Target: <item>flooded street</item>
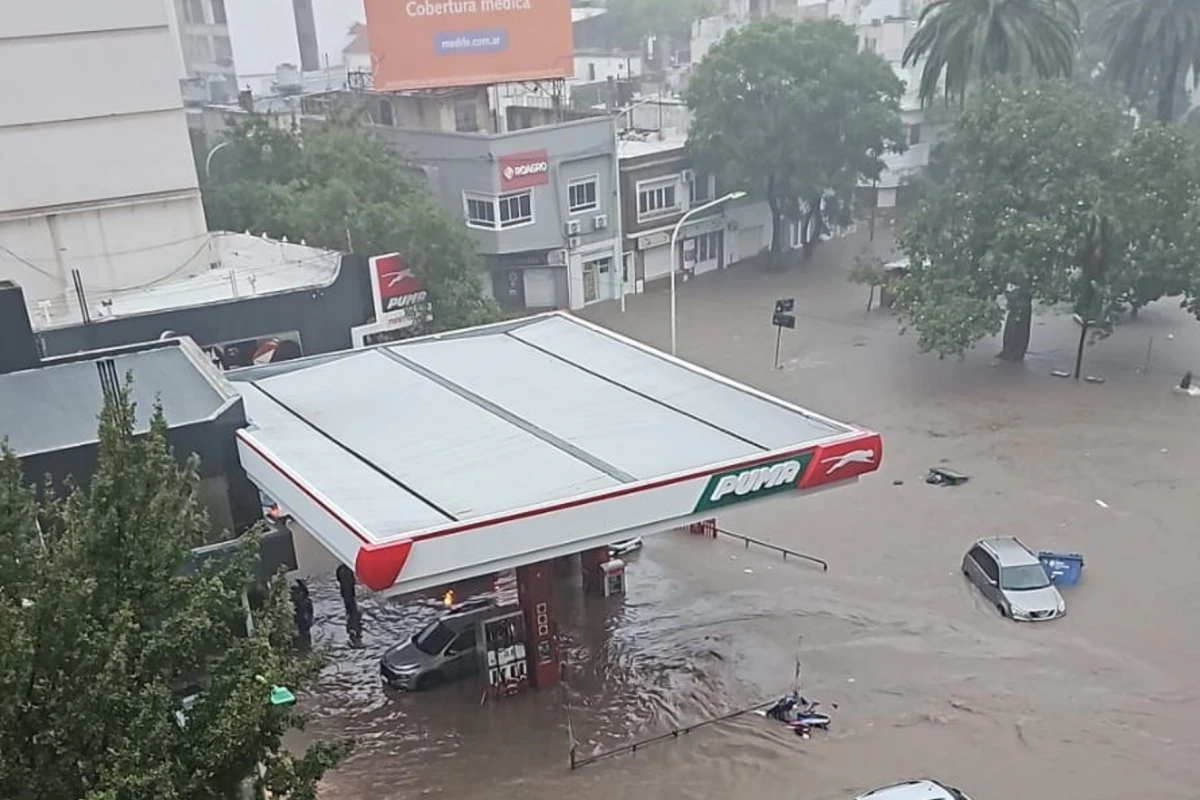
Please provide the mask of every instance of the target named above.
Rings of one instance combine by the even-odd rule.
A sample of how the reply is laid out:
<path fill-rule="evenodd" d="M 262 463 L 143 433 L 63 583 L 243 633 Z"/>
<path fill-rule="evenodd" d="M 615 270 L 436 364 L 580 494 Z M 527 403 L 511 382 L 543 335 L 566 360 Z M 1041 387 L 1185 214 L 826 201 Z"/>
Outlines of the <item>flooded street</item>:
<path fill-rule="evenodd" d="M 865 290 L 844 283 L 847 242 L 832 242 L 814 263 L 781 276 L 729 272 L 680 287 L 680 356 L 816 410 L 878 430 L 885 436 L 884 467 L 858 484 L 799 499 L 774 500 L 719 516 L 721 526 L 828 560 L 829 573 L 738 544 L 675 532 L 653 536 L 630 562 L 626 599 L 583 599 L 577 581 L 559 586 L 558 613 L 569 668 L 565 688 L 484 705 L 474 682 L 411 697 L 383 692 L 378 675 L 378 656 L 437 612 L 434 605 L 364 602 L 366 648 L 348 649 L 333 579 L 313 581 L 318 610 L 317 645 L 330 648 L 331 662 L 303 702 L 314 736 L 354 736 L 357 752 L 327 780 L 326 800 L 391 800 L 428 796 L 483 798 L 512 790 L 525 800 L 754 797 L 760 800 L 840 800 L 887 782 L 928 775 L 958 785 L 978 800 L 1024 797 L 1195 799 L 1200 781 L 1200 669 L 1200 595 L 1196 499 L 1200 494 L 1200 403 L 1171 395 L 1170 386 L 1185 368 L 1200 366 L 1198 324 L 1165 305 L 1088 350 L 1087 372 L 1106 377 L 1105 384 L 1076 383 L 1049 376 L 1073 357 L 1076 330 L 1068 319 L 1046 318 L 1035 328 L 1032 356 L 1023 367 L 991 366 L 989 344 L 960 364 L 920 355 L 887 315 L 864 312 Z M 1053 624 L 1019 625 L 1002 619 L 959 574 L 960 559 L 974 538 L 1015 533 L 1033 548 L 1082 552 L 1088 561 L 1082 584 L 1064 590 L 1069 614 Z M 775 698 L 791 687 L 798 653 L 803 663 L 803 689 L 834 715 L 832 730 L 803 741 L 775 723 L 748 715 L 573 771 L 568 770 L 568 717 L 582 755 Z M 635 297 L 623 316 L 611 304 L 586 317 L 659 347 L 667 337 L 666 296 Z M 784 334 L 785 369 L 771 370 L 773 298 L 795 295 L 799 325 Z M 924 471 L 942 460 L 973 476 L 963 487 L 937 488 L 923 484 Z"/>

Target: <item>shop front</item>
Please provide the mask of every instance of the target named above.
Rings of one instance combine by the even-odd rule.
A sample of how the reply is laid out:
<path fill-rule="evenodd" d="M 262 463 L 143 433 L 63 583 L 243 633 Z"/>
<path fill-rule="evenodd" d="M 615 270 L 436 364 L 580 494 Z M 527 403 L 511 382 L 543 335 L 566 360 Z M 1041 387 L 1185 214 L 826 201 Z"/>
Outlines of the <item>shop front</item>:
<path fill-rule="evenodd" d="M 727 220 L 723 214 L 690 221 L 682 227 L 676 237 L 675 268 L 686 277 L 702 274 L 724 268 L 729 262 L 725 248 Z M 646 231 L 633 236 L 639 265 L 639 290 L 647 283 L 669 277 L 672 262 L 670 245 L 673 226 Z"/>

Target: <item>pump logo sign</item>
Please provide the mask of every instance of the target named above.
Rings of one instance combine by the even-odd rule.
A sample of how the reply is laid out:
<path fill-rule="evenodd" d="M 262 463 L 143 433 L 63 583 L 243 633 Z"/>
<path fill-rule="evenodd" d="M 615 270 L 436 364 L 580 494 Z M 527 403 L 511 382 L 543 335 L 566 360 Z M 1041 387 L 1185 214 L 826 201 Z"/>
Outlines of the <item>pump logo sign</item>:
<path fill-rule="evenodd" d="M 413 274 L 399 254 L 389 254 L 370 258 L 369 263 L 371 283 L 377 321 L 397 322 L 402 320 L 411 325 L 421 317 L 428 318 L 429 309 L 428 294 L 422 283 Z"/>
<path fill-rule="evenodd" d="M 731 472 L 717 474 L 710 477 L 703 493 L 692 513 L 698 513 L 782 492 L 796 489 L 812 458 L 812 452 L 807 452 Z"/>

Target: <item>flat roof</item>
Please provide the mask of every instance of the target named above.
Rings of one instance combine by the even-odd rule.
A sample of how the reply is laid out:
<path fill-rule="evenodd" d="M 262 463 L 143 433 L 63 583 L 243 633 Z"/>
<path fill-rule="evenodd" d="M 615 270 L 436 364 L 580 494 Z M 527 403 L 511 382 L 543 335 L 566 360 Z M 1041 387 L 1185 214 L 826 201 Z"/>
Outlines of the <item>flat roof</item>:
<path fill-rule="evenodd" d="M 688 472 L 846 434 L 853 429 L 694 367 L 568 315 L 557 313 L 455 334 L 227 373 L 244 398 L 251 427 L 245 432 L 381 541 L 440 526 Z"/>
<path fill-rule="evenodd" d="M 0 439 L 6 439 L 16 454 L 21 457 L 80 446 L 97 441 L 98 419 L 105 397 L 100 368 L 102 362 L 112 362 L 107 374 L 122 382 L 127 374 L 133 375 L 132 398 L 138 407 L 137 431 L 146 431 L 155 402 L 161 403 L 167 423 L 174 427 L 212 419 L 237 399 L 206 356 L 190 339 L 174 339 L 140 345 L 87 352 L 45 362 L 37 368 L 0 375 Z"/>

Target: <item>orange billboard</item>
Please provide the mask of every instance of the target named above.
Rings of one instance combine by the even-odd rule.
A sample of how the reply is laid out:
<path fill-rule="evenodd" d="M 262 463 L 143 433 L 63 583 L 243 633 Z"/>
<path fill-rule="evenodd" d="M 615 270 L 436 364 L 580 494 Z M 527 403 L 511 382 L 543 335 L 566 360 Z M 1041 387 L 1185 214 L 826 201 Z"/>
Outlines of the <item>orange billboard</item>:
<path fill-rule="evenodd" d="M 570 77 L 573 73 L 573 44 L 570 0 L 364 0 L 375 90 L 384 91 L 439 88 Z"/>

